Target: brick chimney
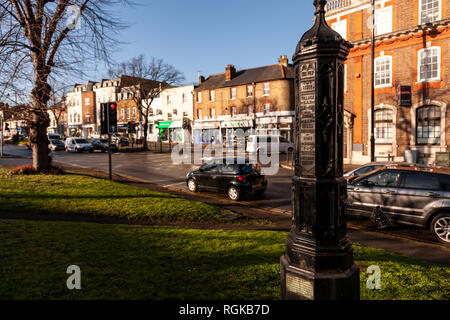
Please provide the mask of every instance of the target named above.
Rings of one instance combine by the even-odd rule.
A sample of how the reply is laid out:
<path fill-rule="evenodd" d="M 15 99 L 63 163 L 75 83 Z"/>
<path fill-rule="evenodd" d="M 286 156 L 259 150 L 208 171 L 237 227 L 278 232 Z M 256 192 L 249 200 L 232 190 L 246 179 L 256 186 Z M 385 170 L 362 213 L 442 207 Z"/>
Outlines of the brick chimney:
<path fill-rule="evenodd" d="M 205 81 L 205 77 L 200 75 L 199 74 L 198 83 L 201 84 Z"/>
<path fill-rule="evenodd" d="M 233 79 L 236 74 L 236 70 L 234 66 L 234 65 L 229 64 L 228 66 L 227 64 L 226 71 L 226 81 L 229 81 Z"/>
<path fill-rule="evenodd" d="M 286 55 L 282 55 L 281 57 L 280 55 L 279 62 L 278 60 L 279 65 L 286 67 L 288 66 L 288 59 Z"/>

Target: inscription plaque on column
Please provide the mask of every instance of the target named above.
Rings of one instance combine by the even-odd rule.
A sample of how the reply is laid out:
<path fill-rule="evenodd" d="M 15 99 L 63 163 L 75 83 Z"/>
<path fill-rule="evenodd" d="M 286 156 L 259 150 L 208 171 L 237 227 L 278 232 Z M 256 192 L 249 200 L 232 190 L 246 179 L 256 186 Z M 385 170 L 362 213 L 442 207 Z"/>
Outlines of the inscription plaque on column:
<path fill-rule="evenodd" d="M 315 172 L 315 148 L 316 112 L 315 108 L 316 104 L 316 70 L 315 65 L 312 61 L 311 63 L 305 63 L 301 65 L 300 88 L 300 117 L 299 119 L 300 123 L 299 127 L 300 133 L 300 171 L 303 176 L 314 176 Z"/>

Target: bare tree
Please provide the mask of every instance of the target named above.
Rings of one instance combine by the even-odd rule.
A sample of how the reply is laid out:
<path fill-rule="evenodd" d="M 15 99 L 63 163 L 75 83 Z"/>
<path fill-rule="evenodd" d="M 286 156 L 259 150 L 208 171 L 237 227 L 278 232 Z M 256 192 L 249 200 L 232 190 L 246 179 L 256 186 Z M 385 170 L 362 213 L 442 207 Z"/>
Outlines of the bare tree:
<path fill-rule="evenodd" d="M 25 87 L 31 89 L 29 108 L 32 116 L 27 120 L 30 128 L 30 141 L 33 152 L 33 166 L 38 170 L 45 170 L 49 167 L 47 130 L 49 123 L 49 116 L 47 106 L 52 90 L 49 84 L 51 78 L 57 79 L 67 75 L 83 74 L 81 64 L 95 60 L 109 61 L 109 48 L 117 47 L 117 42 L 109 36 L 124 27 L 112 14 L 110 9 L 119 4 L 130 4 L 129 0 L 0 0 L 0 52 L 3 60 L 0 64 L 0 71 L 7 74 L 1 76 L 0 81 L 10 90 Z"/>
<path fill-rule="evenodd" d="M 52 90 L 50 95 L 48 111 L 49 110 L 56 122 L 57 131 L 60 127 L 60 122 L 61 118 L 65 111 L 67 111 L 66 98 L 67 91 L 68 91 L 66 86 L 64 86 L 58 89 L 55 89 L 56 86 L 52 86 Z M 57 132 L 60 133 L 62 132 Z"/>
<path fill-rule="evenodd" d="M 178 84 L 185 79 L 184 75 L 172 66 L 166 63 L 162 59 L 152 58 L 148 63 L 144 55 L 140 55 L 125 62 L 119 64 L 109 70 L 109 77 L 118 77 L 123 74 L 136 77 L 135 85 L 127 88 L 132 94 L 134 102 L 139 111 L 143 122 L 144 140 L 143 150 L 148 150 L 147 135 L 148 135 L 149 117 L 151 113 L 151 106 L 154 100 L 159 97 L 162 91 L 176 84 Z"/>

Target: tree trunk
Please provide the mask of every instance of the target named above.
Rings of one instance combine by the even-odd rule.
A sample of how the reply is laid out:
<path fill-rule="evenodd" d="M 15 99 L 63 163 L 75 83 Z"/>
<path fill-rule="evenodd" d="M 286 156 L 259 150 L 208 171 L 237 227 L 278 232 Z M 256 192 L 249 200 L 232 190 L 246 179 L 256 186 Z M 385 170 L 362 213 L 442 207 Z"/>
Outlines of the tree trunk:
<path fill-rule="evenodd" d="M 32 149 L 33 161 L 33 168 L 39 171 L 43 171 L 48 169 L 50 165 L 49 156 L 49 147 L 48 149 L 49 142 L 47 136 L 47 130 L 48 124 L 42 116 L 38 115 L 34 115 L 30 130 L 30 141 Z"/>
<path fill-rule="evenodd" d="M 144 134 L 143 149 L 144 151 L 148 151 L 148 144 L 147 140 L 148 132 L 148 107 L 146 112 L 145 112 L 143 128 L 144 130 Z"/>
<path fill-rule="evenodd" d="M 48 67 L 44 68 L 36 68 L 35 77 L 36 77 L 35 86 L 31 93 L 34 105 L 32 109 L 33 116 L 30 125 L 30 142 L 33 153 L 33 167 L 40 172 L 49 169 L 50 165 L 49 156 L 49 141 L 47 135 L 47 129 L 50 124 L 50 118 L 47 109 L 47 103 L 50 98 L 51 87 L 47 82 L 47 80 L 49 73 Z"/>

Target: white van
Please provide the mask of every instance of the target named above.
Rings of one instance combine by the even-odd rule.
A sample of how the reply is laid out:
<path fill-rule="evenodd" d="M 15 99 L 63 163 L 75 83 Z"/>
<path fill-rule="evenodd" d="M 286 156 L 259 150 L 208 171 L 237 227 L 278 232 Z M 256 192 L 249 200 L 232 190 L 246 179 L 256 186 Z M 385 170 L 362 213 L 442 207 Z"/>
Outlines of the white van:
<path fill-rule="evenodd" d="M 67 138 L 65 144 L 65 148 L 66 152 L 76 152 L 80 153 L 84 151 L 87 151 L 91 153 L 94 151 L 93 147 L 91 143 L 85 139 L 81 138 Z"/>
<path fill-rule="evenodd" d="M 278 152 L 283 153 L 292 152 L 294 149 L 294 144 L 283 137 L 276 135 L 250 135 L 247 142 L 247 146 L 246 151 L 249 153 L 256 153 L 262 151 L 269 153 L 273 152 L 272 151 L 272 143 L 278 143 Z"/>

